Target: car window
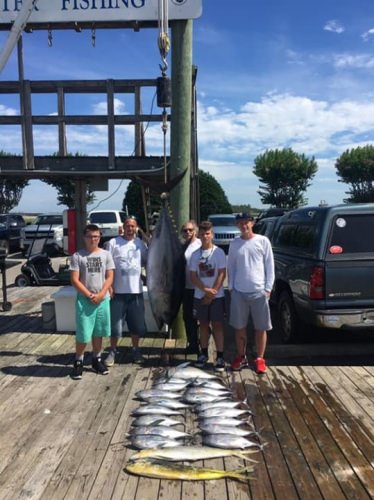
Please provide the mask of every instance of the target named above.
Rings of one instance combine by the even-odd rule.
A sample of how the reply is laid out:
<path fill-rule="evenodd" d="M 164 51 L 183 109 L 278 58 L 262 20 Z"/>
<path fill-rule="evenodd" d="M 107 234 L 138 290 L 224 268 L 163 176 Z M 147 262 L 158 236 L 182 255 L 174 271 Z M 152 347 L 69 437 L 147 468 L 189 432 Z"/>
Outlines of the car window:
<path fill-rule="evenodd" d="M 45 225 L 62 224 L 63 220 L 62 216 L 56 215 L 41 215 L 43 216 L 38 216 L 35 222 L 35 225 Z"/>
<path fill-rule="evenodd" d="M 90 222 L 94 224 L 112 223 L 116 223 L 117 221 L 116 215 L 115 212 L 95 212 L 90 215 Z"/>
<path fill-rule="evenodd" d="M 210 217 L 209 219 L 211 223 L 215 226 L 227 226 L 227 227 L 231 226 L 235 226 L 235 218 L 233 217 Z"/>
<path fill-rule="evenodd" d="M 340 247 L 340 253 L 361 253 L 374 252 L 374 214 L 349 214 L 335 217 L 334 222 L 333 220 L 329 250 L 333 247 Z"/>
<path fill-rule="evenodd" d="M 6 223 L 7 219 L 7 216 L 5 215 L 1 215 L 0 213 L 0 223 Z"/>
<path fill-rule="evenodd" d="M 290 247 L 297 248 L 309 252 L 313 250 L 315 238 L 316 229 L 314 225 L 306 224 L 284 224 L 280 227 L 275 243 L 275 245 L 286 247 Z"/>

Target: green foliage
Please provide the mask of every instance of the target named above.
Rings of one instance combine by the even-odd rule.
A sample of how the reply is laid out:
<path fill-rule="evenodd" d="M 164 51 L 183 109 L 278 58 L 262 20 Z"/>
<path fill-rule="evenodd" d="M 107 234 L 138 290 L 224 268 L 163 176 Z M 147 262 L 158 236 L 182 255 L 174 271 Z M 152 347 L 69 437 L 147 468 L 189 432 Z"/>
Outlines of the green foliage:
<path fill-rule="evenodd" d="M 128 186 L 125 195 L 123 202 L 122 209 L 123 210 L 131 215 L 135 216 L 140 226 L 145 230 L 145 220 L 141 187 L 141 185 L 137 182 L 131 181 Z M 160 195 L 151 192 L 150 199 L 151 199 L 149 212 L 151 214 L 159 211 L 161 206 L 161 202 Z"/>
<path fill-rule="evenodd" d="M 41 178 L 42 181 L 55 188 L 58 194 L 57 197 L 58 204 L 67 206 L 69 208 L 75 208 L 75 182 L 74 178 L 68 178 L 66 173 L 65 176 Z M 86 194 L 86 204 L 89 204 L 95 201 L 95 197 L 94 193 L 91 189 L 89 183 L 87 183 Z M 71 154 L 67 154 L 68 157 L 78 157 L 83 155 L 77 152 L 75 155 Z M 56 153 L 51 156 L 58 156 Z"/>
<path fill-rule="evenodd" d="M 374 146 L 369 145 L 362 147 L 358 147 L 350 150 L 346 150 L 337 160 L 335 164 L 337 171 L 337 176 L 340 177 L 339 182 L 343 182 L 351 185 L 350 190 L 345 192 L 350 196 L 343 201 L 356 203 L 363 202 L 374 202 Z"/>
<path fill-rule="evenodd" d="M 27 186 L 29 182 L 27 179 L 20 177 L 10 177 L 0 176 L 0 213 L 8 213 L 19 204 L 22 195 L 23 189 Z M 1 150 L 0 151 L 0 156 L 15 156 Z"/>
<path fill-rule="evenodd" d="M 263 154 L 256 157 L 253 172 L 259 179 L 262 184 L 258 192 L 261 198 L 262 203 L 278 207 L 290 209 L 306 204 L 308 200 L 302 196 L 310 184 L 310 180 L 314 177 L 318 169 L 317 164 L 313 158 L 309 159 L 303 154 L 295 153 L 291 148 L 280 150 L 268 150 Z"/>
<path fill-rule="evenodd" d="M 200 207 L 200 216 L 201 220 L 206 220 L 211 213 L 232 213 L 231 206 L 222 188 L 212 175 L 203 171 L 199 170 Z M 144 228 L 144 211 L 140 185 L 132 180 L 128 185 L 123 202 L 123 210 L 136 217 L 140 225 Z M 159 211 L 161 204 L 160 195 L 151 192 L 151 204 L 149 212 L 151 213 Z"/>
<path fill-rule="evenodd" d="M 201 221 L 206 220 L 210 214 L 232 213 L 232 208 L 223 189 L 216 179 L 210 174 L 199 169 L 199 180 L 200 202 L 200 217 Z"/>

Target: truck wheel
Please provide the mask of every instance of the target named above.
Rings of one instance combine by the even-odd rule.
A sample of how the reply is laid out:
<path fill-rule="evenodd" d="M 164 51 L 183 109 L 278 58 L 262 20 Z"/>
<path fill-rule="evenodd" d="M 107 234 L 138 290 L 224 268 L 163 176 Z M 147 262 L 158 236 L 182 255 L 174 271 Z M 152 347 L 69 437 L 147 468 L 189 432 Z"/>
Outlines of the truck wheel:
<path fill-rule="evenodd" d="M 283 343 L 289 343 L 297 338 L 299 334 L 300 323 L 296 313 L 292 297 L 290 293 L 286 291 L 283 291 L 280 296 L 278 303 L 278 310 L 280 333 Z"/>
<path fill-rule="evenodd" d="M 2 306 L 3 310 L 3 311 L 7 312 L 5 311 L 10 311 L 12 308 L 12 304 L 9 302 L 3 302 Z"/>
<path fill-rule="evenodd" d="M 17 276 L 15 280 L 15 286 L 23 288 L 21 287 L 24 287 L 29 286 L 31 283 L 31 281 L 29 277 L 24 274 L 21 274 Z"/>

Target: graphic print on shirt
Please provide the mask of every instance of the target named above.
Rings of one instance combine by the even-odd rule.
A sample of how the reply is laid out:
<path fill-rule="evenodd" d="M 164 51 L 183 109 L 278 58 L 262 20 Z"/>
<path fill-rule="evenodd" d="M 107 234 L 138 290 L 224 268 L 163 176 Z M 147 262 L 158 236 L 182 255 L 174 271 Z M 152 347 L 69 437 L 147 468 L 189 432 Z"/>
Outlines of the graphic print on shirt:
<path fill-rule="evenodd" d="M 87 263 L 86 268 L 87 266 L 87 272 L 92 274 L 99 273 L 101 272 L 103 265 L 101 258 L 102 257 L 87 256 Z"/>
<path fill-rule="evenodd" d="M 209 260 L 213 252 L 213 247 L 212 249 L 204 250 L 201 251 L 201 255 L 200 257 L 198 267 L 199 265 L 199 275 L 201 278 L 208 277 L 213 277 L 215 272 L 215 267 Z"/>
<path fill-rule="evenodd" d="M 140 270 L 140 261 L 137 250 L 134 246 L 134 248 L 129 248 L 126 254 L 122 254 L 120 258 L 120 267 L 122 275 L 141 271 Z"/>

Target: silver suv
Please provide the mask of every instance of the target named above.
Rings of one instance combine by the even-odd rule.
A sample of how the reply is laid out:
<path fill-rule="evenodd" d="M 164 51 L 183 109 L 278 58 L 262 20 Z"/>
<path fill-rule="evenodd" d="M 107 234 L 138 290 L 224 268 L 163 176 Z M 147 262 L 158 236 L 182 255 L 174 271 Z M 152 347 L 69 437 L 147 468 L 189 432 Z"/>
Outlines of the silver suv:
<path fill-rule="evenodd" d="M 124 211 L 112 210 L 95 210 L 90 212 L 88 217 L 90 224 L 96 224 L 100 229 L 102 237 L 101 239 L 101 243 L 104 243 L 112 238 L 122 234 L 123 228 L 123 223 L 127 215 Z"/>
<path fill-rule="evenodd" d="M 224 250 L 227 250 L 229 245 L 232 240 L 240 235 L 240 231 L 236 224 L 235 218 L 235 214 L 213 214 L 208 216 L 208 220 L 213 223 L 214 236 L 213 243 L 218 246 L 223 247 Z"/>
<path fill-rule="evenodd" d="M 45 246 L 45 250 L 49 255 L 63 254 L 63 214 L 41 214 L 37 216 L 34 224 L 25 226 L 21 231 L 21 239 L 20 246 L 24 255 L 25 255 L 34 241 L 39 240 L 44 240 Z"/>

